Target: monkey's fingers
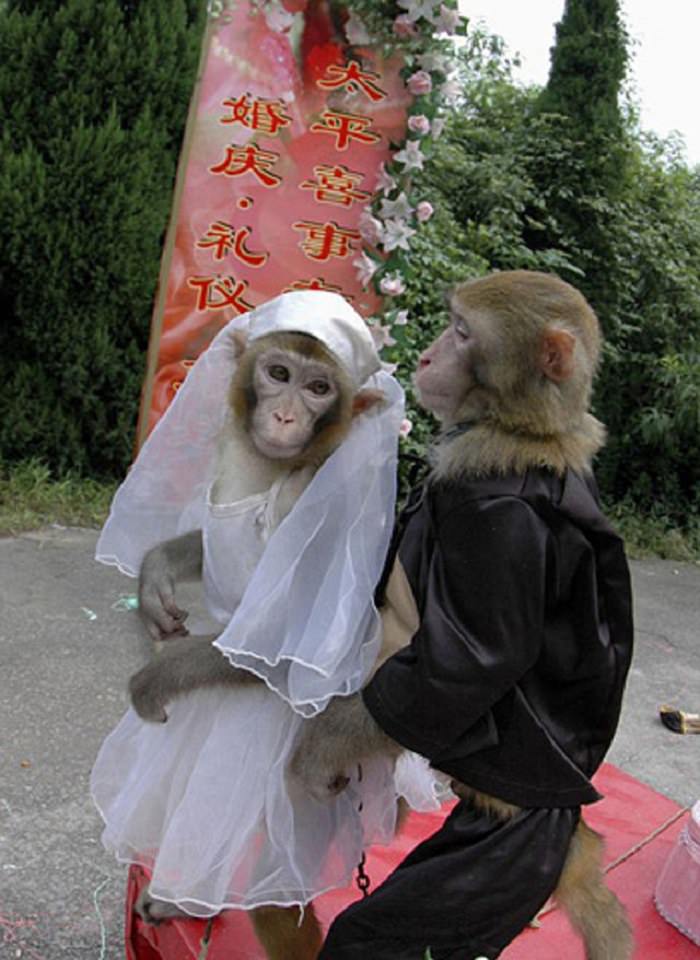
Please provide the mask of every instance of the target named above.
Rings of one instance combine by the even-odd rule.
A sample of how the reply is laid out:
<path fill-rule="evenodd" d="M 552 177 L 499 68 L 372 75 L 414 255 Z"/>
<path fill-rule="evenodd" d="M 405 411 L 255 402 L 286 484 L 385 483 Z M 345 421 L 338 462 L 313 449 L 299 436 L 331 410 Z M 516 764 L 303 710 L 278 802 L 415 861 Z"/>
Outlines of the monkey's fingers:
<path fill-rule="evenodd" d="M 189 632 L 183 623 L 189 612 L 181 610 L 173 605 L 174 613 L 167 610 L 160 600 L 156 602 L 145 601 L 142 607 L 141 613 L 148 632 L 153 640 L 164 640 L 174 636 L 186 636 Z"/>
<path fill-rule="evenodd" d="M 350 782 L 350 778 L 343 774 L 335 774 L 329 781 L 327 785 L 328 793 L 333 796 L 337 795 L 344 791 Z"/>
<path fill-rule="evenodd" d="M 157 691 L 157 686 L 153 676 L 153 667 L 149 664 L 132 676 L 129 682 L 129 692 L 132 705 L 139 717 L 147 722 L 164 723 L 168 720 L 163 698 Z"/>

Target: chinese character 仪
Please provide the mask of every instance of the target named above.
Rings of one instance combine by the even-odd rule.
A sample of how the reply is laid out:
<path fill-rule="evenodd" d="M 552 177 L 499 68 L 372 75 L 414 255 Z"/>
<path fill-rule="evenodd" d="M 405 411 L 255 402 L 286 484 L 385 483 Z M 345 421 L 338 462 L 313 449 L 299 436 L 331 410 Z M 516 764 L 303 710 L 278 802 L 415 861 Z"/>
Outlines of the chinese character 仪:
<path fill-rule="evenodd" d="M 248 145 L 244 147 L 231 145 L 226 148 L 226 154 L 222 162 L 208 169 L 211 173 L 229 176 L 239 176 L 249 172 L 253 173 L 262 184 L 267 187 L 277 187 L 281 182 L 282 178 L 269 172 L 269 168 L 274 165 L 279 158 L 279 154 L 259 149 L 256 145 Z"/>
<path fill-rule="evenodd" d="M 342 87 L 352 93 L 362 90 L 374 103 L 385 99 L 387 95 L 374 81 L 381 79 L 379 74 L 367 71 L 362 71 L 359 62 L 352 60 L 344 66 L 334 64 L 328 65 L 326 77 L 317 81 L 317 85 L 324 89 L 330 90 Z"/>
<path fill-rule="evenodd" d="M 310 221 L 298 221 L 293 224 L 294 229 L 306 232 L 307 237 L 299 243 L 306 256 L 311 259 L 318 261 L 326 261 L 333 257 L 340 258 L 345 258 L 354 250 L 351 241 L 360 239 L 359 232 L 341 227 L 334 222 L 321 223 Z"/>
<path fill-rule="evenodd" d="M 246 94 L 236 99 L 232 98 L 223 101 L 223 106 L 231 108 L 231 115 L 219 119 L 221 124 L 240 124 L 247 128 L 262 132 L 275 137 L 279 130 L 291 124 L 291 118 L 284 114 L 284 103 L 280 100 L 270 100 L 262 98 L 250 100 Z"/>
<path fill-rule="evenodd" d="M 340 165 L 318 165 L 313 168 L 317 179 L 303 181 L 299 187 L 303 189 L 313 189 L 315 198 L 317 202 L 337 204 L 348 208 L 355 200 L 367 203 L 371 197 L 370 192 L 355 189 L 364 178 L 363 174 L 353 172 Z"/>
<path fill-rule="evenodd" d="M 336 136 L 336 148 L 340 151 L 347 149 L 349 143 L 353 140 L 366 144 L 372 144 L 381 139 L 378 134 L 366 131 L 372 122 L 371 118 L 359 115 L 342 113 L 330 110 L 325 110 L 322 115 L 322 121 L 311 125 L 310 130 L 314 132 L 327 133 Z"/>
<path fill-rule="evenodd" d="M 190 277 L 187 282 L 189 286 L 198 291 L 196 309 L 200 311 L 222 309 L 228 307 L 233 307 L 237 315 L 243 314 L 252 309 L 252 305 L 246 302 L 243 297 L 249 285 L 244 281 L 237 281 L 232 277 L 216 277 Z"/>
<path fill-rule="evenodd" d="M 196 246 L 202 249 L 213 248 L 213 256 L 215 260 L 223 260 L 230 250 L 238 260 L 251 267 L 259 267 L 264 265 L 269 258 L 269 253 L 254 253 L 246 248 L 246 242 L 252 231 L 247 227 L 235 228 L 230 224 L 223 221 L 215 221 L 208 229 L 206 234 L 196 242 Z"/>

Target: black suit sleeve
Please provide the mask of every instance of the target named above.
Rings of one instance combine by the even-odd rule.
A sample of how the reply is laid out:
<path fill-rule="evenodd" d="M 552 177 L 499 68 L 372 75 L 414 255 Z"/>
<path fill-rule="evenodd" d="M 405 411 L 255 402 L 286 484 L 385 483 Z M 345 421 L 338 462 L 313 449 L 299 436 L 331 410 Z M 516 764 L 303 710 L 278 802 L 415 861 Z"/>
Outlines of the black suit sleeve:
<path fill-rule="evenodd" d="M 453 750 L 459 741 L 459 752 L 463 754 L 495 743 L 497 738 L 489 709 L 506 695 L 538 659 L 543 634 L 549 534 L 546 525 L 526 503 L 511 496 L 466 503 L 443 518 L 435 533 L 435 540 L 418 601 L 421 626 L 409 645 L 388 660 L 363 691 L 364 702 L 380 726 L 402 745 L 426 756 L 438 767 L 440 756 Z"/>

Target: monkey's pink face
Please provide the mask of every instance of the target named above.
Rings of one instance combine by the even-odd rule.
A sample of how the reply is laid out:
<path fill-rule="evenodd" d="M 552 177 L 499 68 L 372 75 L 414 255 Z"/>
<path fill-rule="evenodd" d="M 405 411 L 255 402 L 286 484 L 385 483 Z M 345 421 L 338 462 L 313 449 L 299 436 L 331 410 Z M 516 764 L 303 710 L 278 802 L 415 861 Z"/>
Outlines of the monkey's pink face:
<path fill-rule="evenodd" d="M 257 400 L 251 419 L 251 437 L 256 447 L 263 455 L 273 459 L 285 459 L 297 457 L 307 446 L 314 435 L 318 421 L 331 411 L 339 396 L 339 387 L 328 365 L 286 350 L 271 348 L 257 358 L 253 379 L 253 384 Z"/>
<path fill-rule="evenodd" d="M 453 312 L 449 326 L 420 356 L 413 380 L 420 404 L 443 422 L 455 422 L 468 394 L 476 384 L 473 371 L 476 340 L 465 317 Z"/>

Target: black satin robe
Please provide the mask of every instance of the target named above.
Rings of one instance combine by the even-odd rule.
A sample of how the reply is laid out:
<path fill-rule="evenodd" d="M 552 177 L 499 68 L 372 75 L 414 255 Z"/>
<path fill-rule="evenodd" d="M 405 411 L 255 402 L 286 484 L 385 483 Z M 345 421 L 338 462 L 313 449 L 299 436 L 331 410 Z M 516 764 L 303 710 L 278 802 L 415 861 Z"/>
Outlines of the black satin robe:
<path fill-rule="evenodd" d="M 632 649 L 632 607 L 629 573 L 622 544 L 600 511 L 590 482 L 569 471 L 564 482 L 543 469 L 521 477 L 492 478 L 466 483 L 428 487 L 404 516 L 397 553 L 418 605 L 420 627 L 409 646 L 386 661 L 363 692 L 365 703 L 379 724 L 399 743 L 430 758 L 432 765 L 479 790 L 524 807 L 561 807 L 590 803 L 599 798 L 589 779 L 601 762 L 615 732 Z"/>
<path fill-rule="evenodd" d="M 593 480 L 568 472 L 563 481 L 545 469 L 522 475 L 431 485 L 415 493 L 399 523 L 389 563 L 401 562 L 416 602 L 421 625 L 408 647 L 388 659 L 362 693 L 366 705 L 381 727 L 401 744 L 428 757 L 433 766 L 472 787 L 524 808 L 514 819 L 499 823 L 461 801 L 438 833 L 420 845 L 370 897 L 351 906 L 333 924 L 319 960 L 422 960 L 429 946 L 434 960 L 494 958 L 527 923 L 555 889 L 581 806 L 599 798 L 589 779 L 601 762 L 615 732 L 632 649 L 632 607 L 629 573 L 622 544 L 600 511 Z"/>

